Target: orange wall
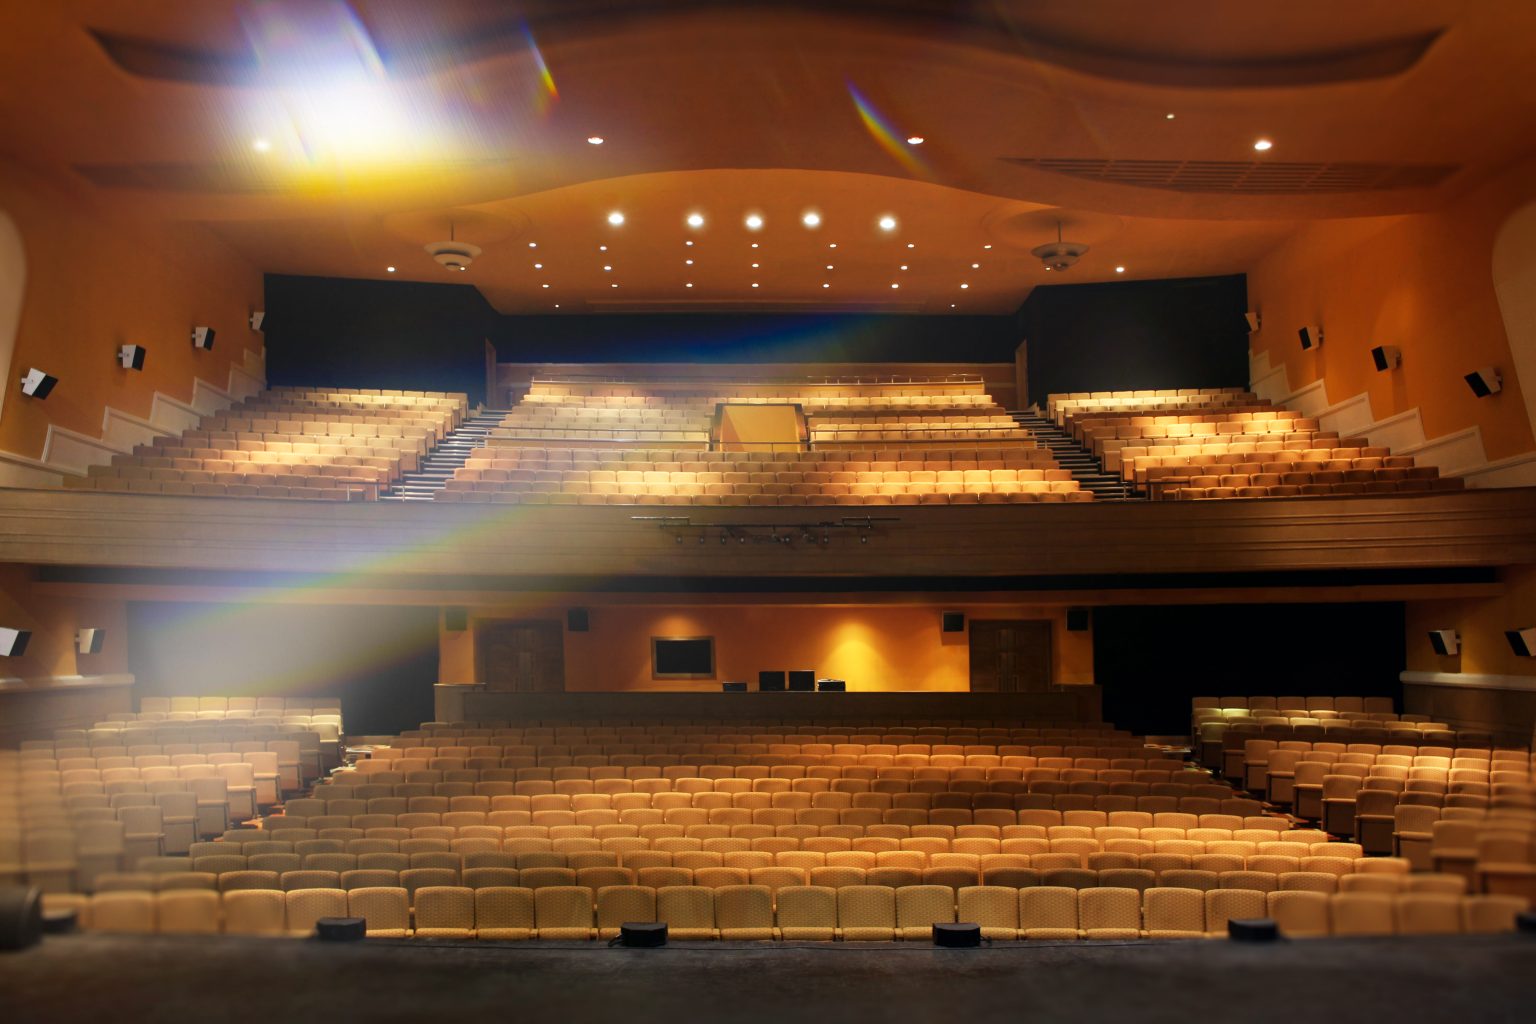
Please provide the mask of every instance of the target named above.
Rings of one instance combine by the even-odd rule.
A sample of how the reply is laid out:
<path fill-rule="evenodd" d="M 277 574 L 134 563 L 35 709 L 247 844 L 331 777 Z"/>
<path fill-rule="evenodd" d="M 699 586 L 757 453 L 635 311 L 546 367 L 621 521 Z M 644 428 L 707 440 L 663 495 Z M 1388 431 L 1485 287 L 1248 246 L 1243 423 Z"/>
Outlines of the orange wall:
<path fill-rule="evenodd" d="M 1377 420 L 1418 406 L 1428 439 L 1479 425 L 1490 461 L 1526 452 L 1535 446 L 1492 280 L 1491 259 L 1495 234 L 1510 213 L 1536 197 L 1536 159 L 1482 184 L 1431 214 L 1319 221 L 1305 227 L 1260 261 L 1248 274 L 1249 306 L 1262 314 L 1262 330 L 1251 339 L 1254 352 L 1268 352 L 1271 367 L 1286 363 L 1291 387 L 1296 388 L 1323 378 L 1330 401 L 1337 402 L 1367 391 Z M 1461 377 L 1489 364 L 1500 369 L 1505 380 L 1502 394 L 1477 400 Z M 1393 372 L 1376 373 L 1368 351 L 1376 345 L 1397 345 L 1402 351 L 1402 366 Z M 1300 349 L 1295 330 L 1310 323 L 1323 326 L 1325 344 L 1306 353 Z"/>
<path fill-rule="evenodd" d="M 0 626 L 33 630 L 26 652 L 22 657 L 0 658 L 0 676 L 38 680 L 59 676 L 118 674 L 127 671 L 126 603 L 120 600 L 46 597 L 33 591 L 34 570 L 25 566 L 5 565 L 0 566 Z M 76 654 L 75 631 L 83 626 L 106 629 L 103 650 L 96 654 Z"/>
<path fill-rule="evenodd" d="M 962 610 L 969 619 L 1048 619 L 1053 621 L 1053 681 L 1068 684 L 1092 684 L 1092 633 L 1065 631 L 1065 609 L 1052 607 L 951 605 L 805 606 L 644 604 L 608 605 L 576 599 L 561 605 L 472 608 L 470 620 L 494 618 L 542 618 L 564 620 L 567 607 L 583 607 L 589 610 L 590 631 L 564 634 L 566 690 L 718 690 L 721 680 L 744 680 L 754 685 L 759 669 L 814 668 L 819 675 L 846 679 L 850 690 L 908 690 L 963 691 L 969 688 L 968 634 L 942 634 L 939 623 L 941 610 Z M 713 680 L 656 680 L 651 678 L 650 637 L 703 635 L 715 637 L 717 677 Z M 448 683 L 477 682 L 472 630 L 441 633 L 440 682 Z"/>
<path fill-rule="evenodd" d="M 1522 658 L 1514 654 L 1504 635 L 1506 630 L 1536 626 L 1536 567 L 1517 566 L 1500 571 L 1507 593 L 1498 597 L 1449 601 L 1410 602 L 1407 606 L 1407 667 L 1409 671 L 1525 676 L 1536 676 L 1536 658 Z M 1457 629 L 1461 634 L 1461 652 L 1456 656 L 1438 656 L 1432 649 L 1426 634 L 1435 629 Z"/>
<path fill-rule="evenodd" d="M 152 225 L 132 217 L 130 200 L 104 204 L 98 192 L 68 181 L 45 180 L 16 164 L 0 159 L 0 207 L 16 222 L 26 249 L 27 285 L 0 424 L 0 449 L 35 458 L 41 455 L 50 422 L 94 438 L 102 436 L 104 410 L 107 405 L 148 420 L 156 390 L 187 403 L 192 399 L 194 377 L 227 390 L 230 364 L 244 365 L 246 350 L 260 351 L 262 337 L 248 328 L 248 312 L 262 307 L 262 275 L 198 224 Z M 59 378 L 60 382 L 45 403 L 21 395 L 15 381 L 33 365 Z M 125 371 L 115 363 L 116 348 L 129 342 L 148 349 L 144 371 Z M 211 325 L 218 333 L 213 351 L 195 350 L 189 340 L 193 325 Z"/>

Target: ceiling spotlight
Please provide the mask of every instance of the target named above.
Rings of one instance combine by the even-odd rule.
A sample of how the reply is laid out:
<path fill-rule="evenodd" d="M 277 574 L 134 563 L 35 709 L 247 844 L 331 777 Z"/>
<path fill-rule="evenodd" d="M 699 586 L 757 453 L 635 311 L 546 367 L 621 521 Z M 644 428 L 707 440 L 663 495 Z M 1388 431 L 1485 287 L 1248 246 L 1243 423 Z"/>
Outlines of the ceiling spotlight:
<path fill-rule="evenodd" d="M 751 248 L 755 249 L 760 247 L 759 243 L 753 242 L 755 243 L 751 243 Z"/>
<path fill-rule="evenodd" d="M 989 250 L 993 248 L 992 244 L 984 244 L 983 247 L 984 250 Z"/>
<path fill-rule="evenodd" d="M 543 269 L 543 263 L 534 263 L 534 269 Z"/>
<path fill-rule="evenodd" d="M 1171 112 L 1165 115 L 1165 119 L 1170 120 L 1175 119 L 1175 114 Z"/>
<path fill-rule="evenodd" d="M 685 283 L 685 287 L 690 288 L 694 286 L 692 282 Z"/>
<path fill-rule="evenodd" d="M 832 249 L 836 249 L 838 247 L 837 243 L 829 243 L 828 248 Z"/>
<path fill-rule="evenodd" d="M 761 229 L 764 222 L 761 215 L 754 213 L 746 216 L 744 223 L 747 228 L 754 231 Z"/>
<path fill-rule="evenodd" d="M 924 143 L 925 139 L 921 136 L 914 135 L 909 137 L 906 141 L 910 145 L 916 146 Z"/>
<path fill-rule="evenodd" d="M 685 259 L 685 264 L 690 266 L 694 264 L 694 260 L 690 258 L 691 259 Z"/>
<path fill-rule="evenodd" d="M 974 263 L 970 265 L 972 269 L 980 269 L 980 264 L 978 263 Z"/>
<path fill-rule="evenodd" d="M 612 268 L 611 265 L 604 265 L 602 269 L 606 272 L 611 272 Z"/>
<path fill-rule="evenodd" d="M 893 289 L 898 289 L 899 287 L 899 283 L 892 282 L 891 287 Z"/>
<path fill-rule="evenodd" d="M 528 248 L 537 248 L 537 243 L 532 241 L 528 242 Z"/>
<path fill-rule="evenodd" d="M 950 307 L 951 309 L 956 308 L 956 304 L 951 302 Z"/>
<path fill-rule="evenodd" d="M 556 303 L 558 304 L 554 304 L 554 308 L 556 309 L 560 308 L 560 304 Z"/>
<path fill-rule="evenodd" d="M 960 286 L 961 289 L 968 289 L 969 287 L 968 283 L 961 283 Z"/>
<path fill-rule="evenodd" d="M 686 219 L 686 223 L 693 228 L 699 228 L 703 226 L 704 222 L 704 218 L 702 214 L 696 212 L 689 215 Z"/>
<path fill-rule="evenodd" d="M 694 245 L 694 242 L 691 240 L 685 240 L 685 245 L 690 247 Z"/>
<path fill-rule="evenodd" d="M 885 215 L 880 218 L 877 225 L 883 230 L 888 232 L 896 229 L 897 223 L 896 219 L 890 215 Z"/>
<path fill-rule="evenodd" d="M 909 269 L 907 265 L 903 264 L 898 268 L 902 271 L 905 271 Z"/>
<path fill-rule="evenodd" d="M 608 215 L 607 220 L 610 225 L 619 226 L 625 222 L 625 218 L 623 213 L 618 211 L 613 211 Z"/>
<path fill-rule="evenodd" d="M 826 265 L 826 269 L 830 271 L 834 269 L 834 265 L 828 264 L 830 265 Z"/>
<path fill-rule="evenodd" d="M 1262 138 L 1254 142 L 1253 147 L 1256 150 L 1262 152 L 1270 150 L 1274 144 L 1270 140 Z"/>
<path fill-rule="evenodd" d="M 808 211 L 802 215 L 802 222 L 806 227 L 811 228 L 818 227 L 821 223 L 821 217 L 819 213 L 815 211 Z"/>
<path fill-rule="evenodd" d="M 830 283 L 823 283 L 822 287 L 825 289 L 830 287 Z"/>
<path fill-rule="evenodd" d="M 611 285 L 612 288 L 616 288 L 620 286 L 616 282 Z"/>
<path fill-rule="evenodd" d="M 386 266 L 386 272 L 392 273 L 396 272 L 396 268 L 393 266 Z"/>
<path fill-rule="evenodd" d="M 751 287 L 755 289 L 759 287 L 759 285 L 756 281 L 751 284 Z"/>
<path fill-rule="evenodd" d="M 600 252 L 606 252 L 609 248 L 605 245 L 601 245 L 598 247 Z"/>
<path fill-rule="evenodd" d="M 760 264 L 755 262 L 750 265 L 754 269 L 760 268 Z"/>
<path fill-rule="evenodd" d="M 253 141 L 253 147 L 255 151 L 263 153 L 270 151 L 271 147 L 270 141 L 264 138 L 258 138 Z"/>
<path fill-rule="evenodd" d="M 547 283 L 545 283 L 541 285 L 541 287 L 547 289 L 551 286 Z"/>
<path fill-rule="evenodd" d="M 594 135 L 595 136 L 589 136 L 586 141 L 590 144 L 596 146 L 602 145 L 605 141 L 603 137 Z"/>
<path fill-rule="evenodd" d="M 1115 266 L 1115 273 L 1124 273 L 1126 267 L 1122 266 Z"/>

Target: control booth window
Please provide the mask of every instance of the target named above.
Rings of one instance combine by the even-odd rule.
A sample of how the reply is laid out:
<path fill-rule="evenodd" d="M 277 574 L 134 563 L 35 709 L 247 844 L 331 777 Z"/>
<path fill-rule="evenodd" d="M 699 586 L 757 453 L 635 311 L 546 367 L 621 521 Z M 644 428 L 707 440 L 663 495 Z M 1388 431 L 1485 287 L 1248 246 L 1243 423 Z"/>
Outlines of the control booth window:
<path fill-rule="evenodd" d="M 711 679 L 715 677 L 714 647 L 713 637 L 651 637 L 653 678 L 662 679 Z"/>

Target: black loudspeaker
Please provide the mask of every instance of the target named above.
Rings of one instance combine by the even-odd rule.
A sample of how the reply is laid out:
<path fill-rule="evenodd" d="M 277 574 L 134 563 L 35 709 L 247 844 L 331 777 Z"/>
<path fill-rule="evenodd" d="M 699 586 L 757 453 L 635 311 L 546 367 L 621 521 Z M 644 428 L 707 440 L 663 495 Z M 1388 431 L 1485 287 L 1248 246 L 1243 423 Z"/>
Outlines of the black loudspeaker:
<path fill-rule="evenodd" d="M 1428 634 L 1432 647 L 1436 654 L 1444 656 L 1455 656 L 1459 651 L 1459 635 L 1457 631 L 1453 630 L 1431 630 Z"/>
<path fill-rule="evenodd" d="M 1536 911 L 1527 911 L 1517 914 L 1516 918 L 1517 932 L 1522 934 L 1531 935 L 1536 935 Z"/>
<path fill-rule="evenodd" d="M 361 940 L 366 937 L 366 919 L 357 917 L 323 917 L 316 920 L 315 937 L 320 940 L 331 942 L 344 942 Z"/>
<path fill-rule="evenodd" d="M 454 632 L 465 631 L 468 627 L 468 616 L 467 609 L 461 606 L 451 606 L 444 609 L 444 620 L 446 630 Z"/>
<path fill-rule="evenodd" d="M 18 657 L 24 654 L 31 636 L 31 631 L 0 627 L 0 656 Z"/>
<path fill-rule="evenodd" d="M 1395 346 L 1376 346 L 1371 349 L 1371 355 L 1375 369 L 1379 372 L 1384 372 L 1399 367 L 1401 360 L 1401 350 Z"/>
<path fill-rule="evenodd" d="M 814 670 L 790 670 L 787 674 L 789 691 L 814 692 L 816 688 L 816 674 Z"/>
<path fill-rule="evenodd" d="M 1091 614 L 1090 609 L 1082 607 L 1072 607 L 1067 610 L 1066 621 L 1066 630 L 1076 632 L 1089 631 L 1091 622 Z"/>
<path fill-rule="evenodd" d="M 76 645 L 77 653 L 84 654 L 96 654 L 101 652 L 104 642 L 105 630 L 100 628 L 80 628 L 76 634 Z"/>
<path fill-rule="evenodd" d="M 1324 336 L 1322 328 L 1318 326 L 1308 326 L 1297 329 L 1302 350 L 1309 350 L 1322 344 Z"/>
<path fill-rule="evenodd" d="M 981 940 L 981 931 L 979 923 L 934 923 L 932 927 L 933 944 L 940 947 L 951 948 L 970 948 L 979 947 Z"/>
<path fill-rule="evenodd" d="M 1506 631 L 1506 637 L 1514 653 L 1521 657 L 1531 657 L 1536 656 L 1536 627 L 1532 628 Z"/>
<path fill-rule="evenodd" d="M 1237 919 L 1229 919 L 1228 926 L 1229 939 L 1233 941 L 1255 943 L 1272 942 L 1280 939 L 1280 931 L 1276 922 L 1270 918 Z"/>
<path fill-rule="evenodd" d="M 954 611 L 945 611 L 941 613 L 942 631 L 946 633 L 952 633 L 965 632 L 965 617 L 962 612 Z"/>
<path fill-rule="evenodd" d="M 846 680 L 828 678 L 816 680 L 816 687 L 819 692 L 847 692 Z"/>
<path fill-rule="evenodd" d="M 763 692 L 774 691 L 786 691 L 786 673 L 781 670 L 759 671 L 759 682 L 758 689 Z"/>
<path fill-rule="evenodd" d="M 722 692 L 747 692 L 748 686 L 746 682 L 734 681 L 727 681 L 722 683 Z"/>
<path fill-rule="evenodd" d="M 1488 397 L 1501 391 L 1502 387 L 1502 378 L 1497 369 L 1492 367 L 1488 367 L 1466 374 L 1464 378 L 1476 397 L 1481 398 Z"/>
<path fill-rule="evenodd" d="M 567 611 L 567 627 L 570 632 L 585 632 L 589 630 L 589 614 L 586 608 L 572 608 Z"/>
<path fill-rule="evenodd" d="M 665 946 L 667 942 L 668 928 L 665 922 L 626 922 L 621 924 L 620 941 L 621 946 L 636 948 L 655 948 Z"/>
<path fill-rule="evenodd" d="M 21 389 L 23 394 L 40 400 L 46 399 L 58 382 L 57 378 L 37 368 L 31 368 L 21 380 Z"/>
<path fill-rule="evenodd" d="M 39 941 L 43 928 L 41 890 L 36 887 L 0 887 L 0 951 L 14 951 L 28 948 Z"/>

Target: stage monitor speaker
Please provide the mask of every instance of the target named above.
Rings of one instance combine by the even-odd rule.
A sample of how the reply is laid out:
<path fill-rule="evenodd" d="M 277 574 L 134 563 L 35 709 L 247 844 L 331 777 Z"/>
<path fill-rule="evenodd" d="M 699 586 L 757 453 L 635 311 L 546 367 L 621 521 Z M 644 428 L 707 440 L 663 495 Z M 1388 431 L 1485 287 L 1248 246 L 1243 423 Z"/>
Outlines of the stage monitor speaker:
<path fill-rule="evenodd" d="M 567 611 L 567 627 L 570 632 L 585 632 L 589 630 L 589 617 L 588 610 L 584 608 L 572 608 Z"/>
<path fill-rule="evenodd" d="M 43 929 L 42 893 L 38 887 L 18 886 L 0 887 L 0 951 L 16 951 L 28 948 L 39 942 Z"/>
<path fill-rule="evenodd" d="M 1376 346 L 1371 349 L 1371 355 L 1375 369 L 1379 372 L 1384 372 L 1398 367 L 1401 363 L 1401 349 L 1396 346 Z"/>
<path fill-rule="evenodd" d="M 1452 628 L 1447 630 L 1431 630 L 1428 634 L 1432 647 L 1437 655 L 1453 656 L 1459 653 L 1460 634 Z"/>
<path fill-rule="evenodd" d="M 59 379 L 37 368 L 31 368 L 25 376 L 20 381 L 21 390 L 24 395 L 42 400 L 46 399 L 57 384 Z"/>
<path fill-rule="evenodd" d="M 258 310 L 251 313 L 249 319 L 249 324 L 252 331 L 262 331 L 265 315 L 264 311 Z"/>
<path fill-rule="evenodd" d="M 970 948 L 979 947 L 981 940 L 980 924 L 967 922 L 951 923 L 939 922 L 932 925 L 932 939 L 935 946 L 947 948 Z"/>
<path fill-rule="evenodd" d="M 1076 632 L 1089 631 L 1091 623 L 1091 610 L 1084 607 L 1073 607 L 1067 609 L 1066 622 L 1066 630 Z"/>
<path fill-rule="evenodd" d="M 654 948 L 666 946 L 668 937 L 668 925 L 663 922 L 623 922 L 620 928 L 619 945 L 634 948 Z"/>
<path fill-rule="evenodd" d="M 748 686 L 747 682 L 737 681 L 726 681 L 722 683 L 722 692 L 747 692 Z"/>
<path fill-rule="evenodd" d="M 1281 937 L 1279 927 L 1272 918 L 1259 918 L 1243 919 L 1233 918 L 1228 921 L 1228 935 L 1230 940 L 1240 942 L 1260 943 L 1277 941 Z"/>
<path fill-rule="evenodd" d="M 1536 627 L 1506 631 L 1506 637 L 1514 653 L 1521 657 L 1536 657 Z"/>
<path fill-rule="evenodd" d="M 460 606 L 450 606 L 445 608 L 444 613 L 445 630 L 453 632 L 465 631 L 468 627 L 468 615 L 467 608 Z"/>
<path fill-rule="evenodd" d="M 819 692 L 847 692 L 846 680 L 826 678 L 816 680 L 816 687 Z"/>
<path fill-rule="evenodd" d="M 98 628 L 79 628 L 76 633 L 76 648 L 78 654 L 97 654 L 102 651 L 106 629 Z"/>
<path fill-rule="evenodd" d="M 1298 335 L 1302 350 L 1309 350 L 1319 346 L 1323 343 L 1324 335 L 1322 327 L 1315 325 L 1309 325 L 1298 329 Z"/>
<path fill-rule="evenodd" d="M 216 332 L 214 328 L 203 326 L 196 326 L 192 328 L 191 339 L 194 347 L 204 350 L 211 350 L 214 345 Z"/>
<path fill-rule="evenodd" d="M 1245 317 L 1248 333 L 1256 333 L 1261 328 L 1261 316 L 1259 312 L 1255 311 L 1250 311 L 1245 313 Z"/>
<path fill-rule="evenodd" d="M 785 691 L 787 687 L 786 672 L 782 670 L 759 671 L 759 683 L 758 688 L 760 692 L 778 692 Z"/>
<path fill-rule="evenodd" d="M 138 345 L 127 344 L 121 346 L 118 351 L 118 362 L 121 368 L 141 371 L 144 366 L 146 351 L 143 347 Z"/>
<path fill-rule="evenodd" d="M 7 657 L 18 657 L 24 654 L 31 636 L 31 631 L 0 627 L 0 656 Z"/>
<path fill-rule="evenodd" d="M 355 917 L 323 917 L 316 920 L 314 936 L 321 941 L 334 942 L 346 942 L 362 940 L 366 937 L 367 924 L 365 918 Z"/>
<path fill-rule="evenodd" d="M 1465 375 L 1464 379 L 1477 398 L 1485 398 L 1502 391 L 1502 377 L 1497 369 L 1493 367 L 1486 367 Z"/>
<path fill-rule="evenodd" d="M 954 611 L 943 611 L 941 615 L 942 632 L 949 633 L 965 632 L 965 617 L 962 612 Z"/>
<path fill-rule="evenodd" d="M 814 692 L 816 688 L 816 674 L 814 670 L 790 670 L 787 674 L 789 690 L 799 692 Z"/>

